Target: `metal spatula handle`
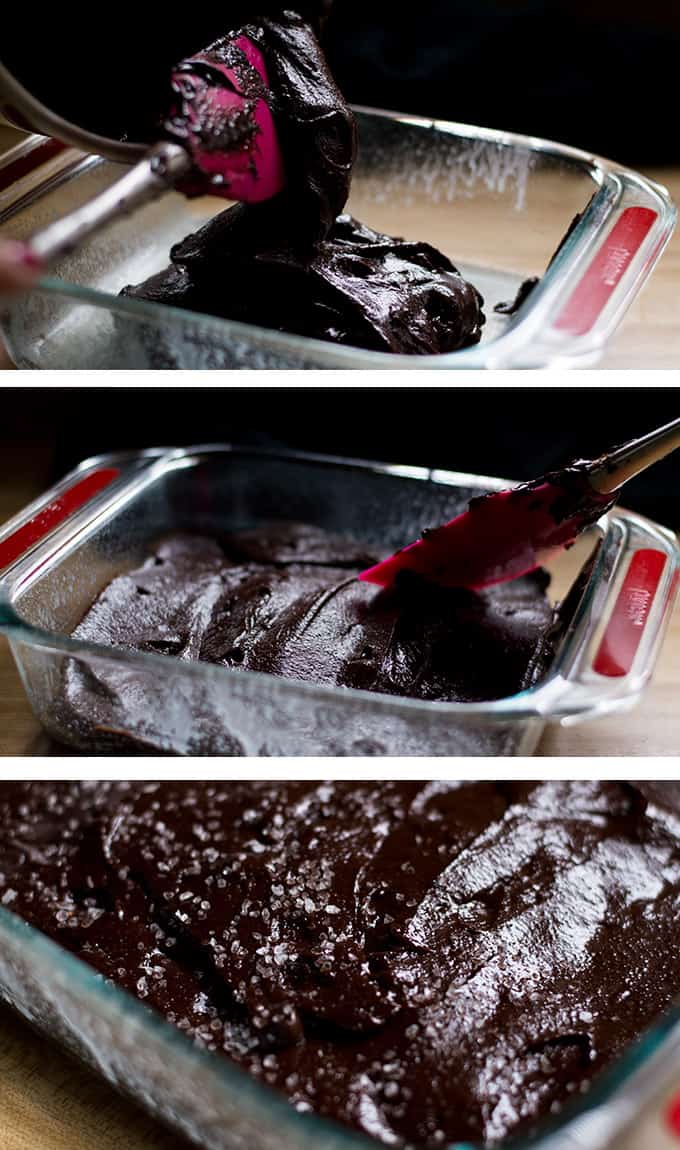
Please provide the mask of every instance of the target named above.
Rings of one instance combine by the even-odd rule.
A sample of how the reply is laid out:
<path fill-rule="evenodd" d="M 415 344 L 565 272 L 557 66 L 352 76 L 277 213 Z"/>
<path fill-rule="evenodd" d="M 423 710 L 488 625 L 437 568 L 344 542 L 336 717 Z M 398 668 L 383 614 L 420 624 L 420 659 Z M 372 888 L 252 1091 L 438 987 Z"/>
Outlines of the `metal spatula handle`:
<path fill-rule="evenodd" d="M 144 158 L 110 187 L 68 215 L 55 221 L 33 235 L 29 241 L 31 249 L 44 264 L 48 265 L 75 250 L 81 243 L 113 220 L 131 212 L 171 190 L 178 178 L 187 173 L 191 166 L 191 158 L 182 147 L 168 142 L 156 145 Z"/>
<path fill-rule="evenodd" d="M 680 448 L 680 417 L 644 436 L 626 443 L 594 461 L 589 469 L 589 481 L 594 488 L 603 494 L 608 494 L 616 491 L 628 481 L 675 450 Z"/>

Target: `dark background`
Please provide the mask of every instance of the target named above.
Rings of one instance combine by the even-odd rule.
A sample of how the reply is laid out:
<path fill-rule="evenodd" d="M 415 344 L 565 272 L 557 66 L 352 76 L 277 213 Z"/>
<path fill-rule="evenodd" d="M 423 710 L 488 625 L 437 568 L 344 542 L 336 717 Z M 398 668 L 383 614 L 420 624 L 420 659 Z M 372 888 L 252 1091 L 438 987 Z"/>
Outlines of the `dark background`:
<path fill-rule="evenodd" d="M 398 110 L 539 135 L 609 155 L 630 164 L 669 163 L 680 159 L 680 134 L 676 131 L 680 45 L 680 0 L 419 0 L 405 5 L 387 0 L 335 0 L 326 34 L 326 49 L 337 78 L 349 100 Z"/>
<path fill-rule="evenodd" d="M 680 159 L 677 68 L 680 57 L 680 0 L 422 0 L 407 4 L 392 0 L 335 0 L 323 38 L 330 62 L 347 97 L 355 102 L 538 135 L 593 150 L 634 165 L 671 163 Z M 162 90 L 169 64 L 262 13 L 286 6 L 303 9 L 308 17 L 323 10 L 324 0 L 221 0 L 220 5 L 208 1 L 178 15 L 170 6 L 120 0 L 99 27 L 75 5 L 14 6 L 0 42 L 0 57 L 49 103 L 97 128 L 102 116 L 114 127 L 138 116 L 138 93 Z"/>
<path fill-rule="evenodd" d="M 224 441 L 276 446 L 397 463 L 438 467 L 523 480 L 577 457 L 595 456 L 621 441 L 643 433 L 680 415 L 680 400 L 676 388 L 437 388 L 382 389 L 365 386 L 349 390 L 322 384 L 306 389 L 258 388 L 97 389 L 4 389 L 4 421 L 0 433 L 0 484 L 15 480 L 17 469 L 54 480 L 89 455 L 112 449 Z M 680 451 L 627 486 L 625 504 L 680 530 Z"/>

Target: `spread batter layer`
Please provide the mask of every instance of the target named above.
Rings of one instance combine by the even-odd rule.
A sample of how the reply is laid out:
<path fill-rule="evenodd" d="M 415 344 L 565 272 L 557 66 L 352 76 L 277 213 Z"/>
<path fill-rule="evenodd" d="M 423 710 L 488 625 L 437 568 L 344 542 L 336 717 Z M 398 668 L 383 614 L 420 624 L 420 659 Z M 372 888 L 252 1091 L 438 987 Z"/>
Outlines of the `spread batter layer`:
<path fill-rule="evenodd" d="M 297 1109 L 328 1116 L 390 1146 L 440 1147 L 459 1140 L 496 1144 L 533 1126 L 586 1088 L 671 1001 L 680 988 L 680 855 L 677 818 L 664 806 L 663 783 L 649 790 L 622 782 L 436 782 L 5 783 L 0 785 L 0 901 L 166 1017 L 198 1045 L 227 1058 L 286 1096 Z"/>
<path fill-rule="evenodd" d="M 413 579 L 387 592 L 358 581 L 357 573 L 374 559 L 361 544 L 308 525 L 280 522 L 214 539 L 191 535 L 174 535 L 163 540 L 141 566 L 114 579 L 100 595 L 73 633 L 76 639 L 315 682 L 430 700 L 449 701 L 489 700 L 511 695 L 527 686 L 545 669 L 554 651 L 549 636 L 554 612 L 544 592 L 547 578 L 543 571 L 481 593 L 439 588 Z"/>

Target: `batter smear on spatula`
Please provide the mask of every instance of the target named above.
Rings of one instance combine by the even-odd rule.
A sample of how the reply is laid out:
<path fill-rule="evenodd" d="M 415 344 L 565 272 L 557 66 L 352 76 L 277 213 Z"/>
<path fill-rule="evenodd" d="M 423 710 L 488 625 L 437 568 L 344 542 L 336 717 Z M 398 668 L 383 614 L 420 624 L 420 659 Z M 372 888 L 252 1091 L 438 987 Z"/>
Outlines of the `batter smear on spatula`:
<path fill-rule="evenodd" d="M 264 18 L 237 30 L 174 70 L 174 97 L 164 131 L 193 151 L 196 175 L 181 190 L 198 193 L 220 176 L 218 153 L 223 137 L 200 119 L 203 84 L 223 84 L 248 98 L 234 113 L 233 123 L 252 147 L 280 147 L 286 177 L 283 190 L 256 203 L 250 187 L 247 200 L 220 214 L 171 250 L 171 266 L 140 285 L 123 289 L 125 295 L 305 336 L 378 351 L 406 354 L 444 354 L 478 342 L 484 322 L 482 297 L 445 256 L 428 244 L 397 239 L 377 232 L 344 213 L 357 148 L 355 119 L 331 76 L 312 27 L 292 11 Z M 252 86 L 239 86 L 244 75 L 250 75 Z M 249 179 L 246 148 L 243 179 Z M 214 111 L 215 101 L 205 102 Z"/>

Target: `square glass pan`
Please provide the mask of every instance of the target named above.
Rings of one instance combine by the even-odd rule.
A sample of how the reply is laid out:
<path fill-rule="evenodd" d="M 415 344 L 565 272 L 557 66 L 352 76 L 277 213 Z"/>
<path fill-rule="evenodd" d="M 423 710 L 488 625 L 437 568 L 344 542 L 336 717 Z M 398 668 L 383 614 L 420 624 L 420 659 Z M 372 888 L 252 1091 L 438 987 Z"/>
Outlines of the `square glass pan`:
<path fill-rule="evenodd" d="M 170 368 L 487 368 L 585 365 L 596 360 L 655 265 L 674 228 L 676 211 L 665 189 L 628 170 L 578 150 L 531 137 L 372 110 L 358 110 L 361 146 L 348 209 L 381 231 L 429 242 L 442 249 L 485 296 L 487 321 L 480 345 L 441 356 L 403 356 L 353 349 L 117 296 L 123 285 L 139 282 L 167 265 L 170 246 L 226 206 L 214 197 L 190 201 L 174 193 L 113 225 L 59 264 L 37 292 L 7 304 L 2 325 L 13 357 L 19 366 L 65 369 Z M 51 165 L 44 180 L 37 174 L 0 193 L 0 234 L 22 238 L 91 197 L 119 176 L 121 167 L 69 151 L 63 154 L 61 171 Z M 538 286 L 514 319 L 494 313 L 494 304 L 512 299 L 527 276 L 542 275 L 577 213 L 583 216 Z"/>
<path fill-rule="evenodd" d="M 546 720 L 577 721 L 634 703 L 650 676 L 678 589 L 680 552 L 674 535 L 628 512 L 609 514 L 594 530 L 601 543 L 571 601 L 569 626 L 548 674 L 534 686 L 510 698 L 484 703 L 442 703 L 405 699 L 102 646 L 68 637 L 96 596 L 115 575 L 136 565 L 159 538 L 174 530 L 217 533 L 281 519 L 307 522 L 390 551 L 419 534 L 423 526 L 453 517 L 475 494 L 504 486 L 503 480 L 299 454 L 214 445 L 111 455 L 89 460 L 0 531 L 0 628 L 8 637 L 32 706 L 49 733 L 67 743 L 100 752 L 124 749 L 109 733 L 121 729 L 114 696 L 103 732 L 86 729 L 63 706 L 63 679 L 71 660 L 112 682 L 134 671 L 139 701 L 138 713 L 125 712 L 125 728 L 150 752 L 267 755 L 495 755 L 532 752 Z M 637 614 L 634 649 L 623 654 L 623 665 L 596 670 L 597 655 L 606 643 L 616 642 L 621 620 L 631 608 L 628 568 L 651 555 L 653 571 L 645 583 L 643 610 Z M 558 581 L 565 582 L 560 559 L 554 568 Z"/>
<path fill-rule="evenodd" d="M 105 982 L 94 970 L 0 905 L 0 996 L 41 1032 L 76 1055 L 117 1088 L 134 1097 L 145 1109 L 207 1150 L 375 1150 L 379 1143 L 310 1114 L 299 1114 L 277 1094 L 219 1056 L 197 1049 L 183 1033 L 143 1006 L 131 994 Z M 503 1144 L 509 1150 L 614 1150 L 619 1137 L 646 1105 L 671 1085 L 680 1068 L 680 1013 L 674 1008 L 643 1036 L 609 1071 L 597 1079 L 588 1093 L 568 1103 L 560 1115 L 540 1125 L 532 1136 L 514 1139 Z M 473 1145 L 459 1143 L 446 1150 L 478 1150 Z"/>

